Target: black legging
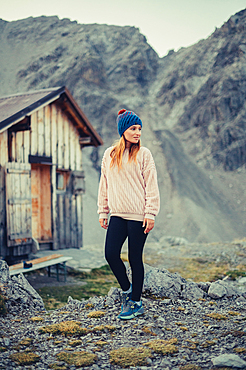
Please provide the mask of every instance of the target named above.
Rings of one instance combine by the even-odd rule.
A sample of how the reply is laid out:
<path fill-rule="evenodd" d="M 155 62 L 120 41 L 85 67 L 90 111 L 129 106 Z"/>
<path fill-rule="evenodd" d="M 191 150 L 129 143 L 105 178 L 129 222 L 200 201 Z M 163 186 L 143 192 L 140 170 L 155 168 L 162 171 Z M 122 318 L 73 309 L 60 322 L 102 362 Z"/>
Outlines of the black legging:
<path fill-rule="evenodd" d="M 142 227 L 143 222 L 139 221 L 127 220 L 120 217 L 111 216 L 106 236 L 105 251 L 105 257 L 111 269 L 118 281 L 123 291 L 127 291 L 130 287 L 130 283 L 126 272 L 126 268 L 120 257 L 122 246 L 128 236 L 128 257 L 132 272 L 132 300 L 139 301 L 141 296 L 144 278 L 144 269 L 142 257 L 144 244 L 146 240 L 147 234 L 144 234 L 144 227 Z"/>

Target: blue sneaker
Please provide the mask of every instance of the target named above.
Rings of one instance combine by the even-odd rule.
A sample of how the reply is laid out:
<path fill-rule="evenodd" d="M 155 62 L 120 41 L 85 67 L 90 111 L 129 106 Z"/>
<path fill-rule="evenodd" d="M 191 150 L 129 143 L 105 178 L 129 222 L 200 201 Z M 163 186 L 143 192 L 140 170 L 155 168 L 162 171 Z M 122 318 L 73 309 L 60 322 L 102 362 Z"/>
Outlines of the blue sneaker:
<path fill-rule="evenodd" d="M 131 300 L 129 300 L 125 310 L 122 311 L 118 316 L 118 318 L 123 319 L 131 319 L 139 315 L 141 315 L 144 313 L 144 309 L 141 301 L 141 304 L 139 305 L 135 302 Z"/>
<path fill-rule="evenodd" d="M 128 293 L 122 293 L 121 298 L 122 305 L 121 306 L 121 313 L 125 311 L 127 307 L 127 305 L 129 301 L 130 299 L 131 301 L 131 298 L 132 292 Z"/>

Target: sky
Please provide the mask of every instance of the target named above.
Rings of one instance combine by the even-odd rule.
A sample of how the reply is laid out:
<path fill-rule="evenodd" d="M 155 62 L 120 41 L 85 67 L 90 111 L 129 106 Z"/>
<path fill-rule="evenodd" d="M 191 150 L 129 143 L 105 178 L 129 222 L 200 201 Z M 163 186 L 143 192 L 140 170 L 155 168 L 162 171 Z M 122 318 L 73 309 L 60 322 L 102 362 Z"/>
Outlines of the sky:
<path fill-rule="evenodd" d="M 246 8 L 246 0 L 0 0 L 0 18 L 10 21 L 26 18 L 31 16 L 35 17 L 43 15 L 50 16 L 57 15 L 60 19 L 67 18 L 82 24 L 94 23 L 125 26 L 134 26 L 140 29 L 140 32 L 146 36 L 148 42 L 161 57 L 167 54 L 169 50 L 174 49 L 176 52 L 179 48 L 189 46 L 207 37 L 229 19 L 229 17 L 237 12 Z"/>

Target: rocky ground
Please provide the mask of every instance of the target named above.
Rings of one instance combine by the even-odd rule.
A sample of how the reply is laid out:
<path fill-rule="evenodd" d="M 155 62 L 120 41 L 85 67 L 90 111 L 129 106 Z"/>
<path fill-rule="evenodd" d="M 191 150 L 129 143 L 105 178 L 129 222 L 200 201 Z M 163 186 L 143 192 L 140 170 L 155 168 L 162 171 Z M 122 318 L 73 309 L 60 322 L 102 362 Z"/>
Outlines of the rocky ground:
<path fill-rule="evenodd" d="M 245 343 L 246 329 L 246 285 L 244 276 L 234 281 L 229 278 L 215 282 L 195 282 L 190 279 L 186 279 L 177 273 L 166 270 L 163 266 L 175 269 L 188 263 L 188 258 L 198 260 L 201 273 L 206 263 L 218 262 L 228 262 L 232 268 L 245 264 L 245 248 L 244 241 L 239 242 L 196 245 L 186 244 L 185 240 L 178 238 L 164 238 L 157 244 L 149 244 L 146 248 L 144 259 L 159 267 L 145 265 L 145 278 L 143 300 L 145 311 L 144 315 L 126 322 L 122 321 L 117 317 L 120 310 L 120 295 L 117 288 L 112 288 L 106 297 L 94 297 L 87 300 L 77 301 L 70 297 L 65 307 L 52 311 L 46 311 L 38 294 L 23 276 L 10 278 L 6 265 L 2 262 L 1 275 L 1 287 L 6 287 L 6 293 L 9 298 L 8 314 L 0 317 L 0 353 L 0 369 L 73 369 L 77 368 L 100 369 L 121 369 L 127 367 L 133 369 L 195 370 L 221 368 L 225 369 L 246 368 L 246 347 Z M 40 279 L 32 284 L 44 284 Z M 68 283 L 74 283 L 71 279 Z"/>
<path fill-rule="evenodd" d="M 1 318 L 1 369 L 23 369 L 27 367 L 31 369 L 72 369 L 84 367 L 90 369 L 120 369 L 126 367 L 134 369 L 164 369 L 168 370 L 191 369 L 213 369 L 215 365 L 228 368 L 246 368 L 245 328 L 246 312 L 246 300 L 242 297 L 215 300 L 207 297 L 196 300 L 182 299 L 156 299 L 152 296 L 142 298 L 146 313 L 138 318 L 124 322 L 117 318 L 120 308 L 118 289 L 112 289 L 107 297 L 92 298 L 87 301 L 77 301 L 70 298 L 66 306 L 61 309 L 50 312 L 39 312 L 27 311 L 13 313 Z M 78 356 L 77 361 L 72 359 L 72 355 Z M 121 353 L 111 352 L 120 349 Z"/>

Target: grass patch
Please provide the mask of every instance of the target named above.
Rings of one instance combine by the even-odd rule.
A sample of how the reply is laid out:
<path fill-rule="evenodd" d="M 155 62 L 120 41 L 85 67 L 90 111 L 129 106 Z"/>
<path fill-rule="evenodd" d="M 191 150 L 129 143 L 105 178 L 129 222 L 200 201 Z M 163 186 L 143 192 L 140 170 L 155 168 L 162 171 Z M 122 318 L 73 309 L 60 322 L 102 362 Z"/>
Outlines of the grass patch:
<path fill-rule="evenodd" d="M 40 356 L 31 352 L 30 353 L 24 352 L 20 352 L 22 353 L 16 353 L 9 355 L 10 359 L 17 363 L 19 365 L 30 365 L 35 363 L 39 361 L 40 357 Z"/>
<path fill-rule="evenodd" d="M 213 313 L 205 315 L 211 318 L 217 320 L 227 320 L 228 318 L 228 317 L 222 314 L 218 313 Z"/>
<path fill-rule="evenodd" d="M 235 280 L 240 277 L 246 277 L 246 267 L 244 271 L 240 270 L 231 270 L 226 272 L 227 277 L 228 276 L 233 280 Z"/>
<path fill-rule="evenodd" d="M 0 315 L 4 316 L 5 315 L 7 314 L 7 310 L 6 306 L 5 301 L 6 300 L 4 296 L 0 294 Z"/>
<path fill-rule="evenodd" d="M 126 368 L 132 366 L 134 367 L 147 365 L 147 358 L 151 356 L 151 352 L 149 349 L 142 347 L 137 348 L 131 347 L 123 347 L 116 350 L 112 350 L 109 355 L 111 364 L 117 365 L 123 368 Z"/>
<path fill-rule="evenodd" d="M 45 307 L 48 310 L 56 309 L 64 306 L 67 302 L 68 296 L 72 296 L 75 299 L 81 300 L 82 299 L 88 299 L 94 296 L 106 296 L 112 285 L 118 287 L 119 287 L 118 283 L 116 279 L 108 265 L 106 265 L 99 268 L 92 269 L 90 273 L 84 272 L 75 271 L 69 272 L 69 275 L 74 277 L 76 280 L 86 282 L 86 284 L 82 285 L 75 284 L 73 285 L 66 285 L 58 287 L 47 286 L 42 288 L 38 289 L 38 292 L 44 301 Z"/>
<path fill-rule="evenodd" d="M 183 260 L 184 263 L 174 268 L 170 268 L 169 271 L 173 273 L 177 272 L 186 279 L 191 279 L 195 282 L 206 281 L 215 281 L 224 277 L 230 268 L 229 263 L 223 264 L 218 264 L 214 262 L 209 262 L 204 260 L 185 258 Z"/>
<path fill-rule="evenodd" d="M 88 329 L 83 327 L 81 327 L 81 323 L 77 321 L 66 321 L 59 323 L 46 326 L 39 329 L 40 333 L 48 333 L 52 334 L 57 335 L 61 334 L 67 336 L 80 335 L 84 335 L 88 333 Z"/>
<path fill-rule="evenodd" d="M 173 338 L 169 340 L 161 340 L 159 339 L 150 341 L 150 342 L 143 344 L 146 346 L 147 346 L 155 352 L 157 353 L 161 353 L 163 355 L 172 354 L 178 352 L 178 348 L 174 345 L 178 342 L 177 338 Z"/>
<path fill-rule="evenodd" d="M 30 346 L 32 344 L 33 340 L 34 339 L 29 338 L 25 338 L 21 340 L 18 344 L 18 345 L 23 346 Z"/>
<path fill-rule="evenodd" d="M 105 311 L 92 311 L 86 315 L 90 318 L 99 318 L 104 316 L 105 315 Z"/>
<path fill-rule="evenodd" d="M 97 356 L 94 354 L 84 351 L 80 351 L 78 352 L 69 353 L 65 352 L 62 352 L 56 355 L 56 356 L 59 361 L 63 361 L 70 365 L 74 365 L 77 367 L 83 367 L 92 365 L 97 360 Z"/>

